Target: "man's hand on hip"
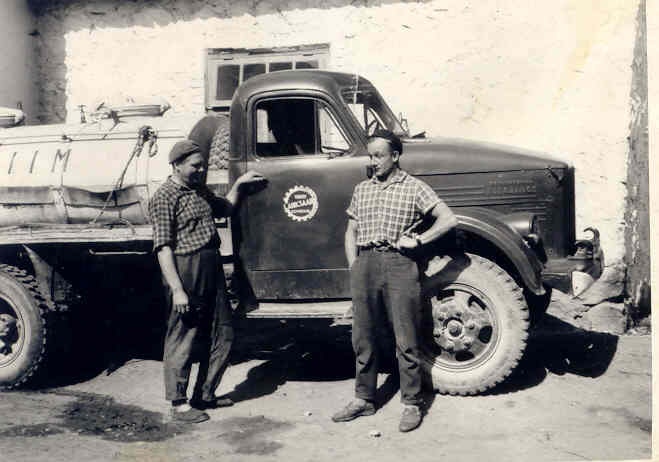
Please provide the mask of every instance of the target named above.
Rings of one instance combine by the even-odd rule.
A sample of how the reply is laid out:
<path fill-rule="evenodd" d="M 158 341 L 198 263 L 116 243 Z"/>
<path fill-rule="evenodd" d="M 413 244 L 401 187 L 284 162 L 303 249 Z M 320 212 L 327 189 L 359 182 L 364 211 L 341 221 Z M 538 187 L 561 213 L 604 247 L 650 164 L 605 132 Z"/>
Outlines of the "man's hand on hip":
<path fill-rule="evenodd" d="M 418 247 L 418 243 L 417 238 L 406 235 L 402 235 L 396 244 L 396 248 L 399 249 L 413 249 L 417 247 Z"/>

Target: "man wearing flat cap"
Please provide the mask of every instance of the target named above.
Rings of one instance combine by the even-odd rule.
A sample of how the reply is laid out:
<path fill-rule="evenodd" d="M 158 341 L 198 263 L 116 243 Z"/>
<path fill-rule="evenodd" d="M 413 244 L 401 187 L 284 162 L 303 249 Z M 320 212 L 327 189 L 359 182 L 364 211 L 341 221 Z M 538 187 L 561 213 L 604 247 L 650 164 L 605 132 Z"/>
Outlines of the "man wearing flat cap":
<path fill-rule="evenodd" d="M 155 193 L 149 204 L 149 214 L 153 229 L 153 248 L 159 262 L 165 288 L 168 311 L 167 329 L 164 345 L 164 374 L 166 399 L 172 403 L 172 420 L 185 423 L 198 423 L 209 419 L 206 409 L 233 405 L 230 399 L 216 397 L 215 392 L 228 364 L 227 360 L 233 337 L 230 308 L 225 296 L 225 282 L 219 254 L 220 241 L 213 217 L 229 217 L 240 198 L 242 185 L 266 180 L 259 174 L 251 170 L 237 179 L 224 199 L 216 196 L 205 185 L 208 160 L 197 143 L 190 140 L 176 142 L 168 156 L 173 172 Z M 187 391 L 194 350 L 200 365 L 191 401 L 187 400 Z"/>

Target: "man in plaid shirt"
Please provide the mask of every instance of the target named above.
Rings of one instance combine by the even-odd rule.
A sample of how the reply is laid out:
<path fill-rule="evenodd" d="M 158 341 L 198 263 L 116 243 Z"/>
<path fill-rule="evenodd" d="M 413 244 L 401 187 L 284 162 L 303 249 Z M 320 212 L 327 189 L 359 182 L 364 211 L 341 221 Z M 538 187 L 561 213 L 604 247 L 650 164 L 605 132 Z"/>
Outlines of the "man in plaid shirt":
<path fill-rule="evenodd" d="M 353 329 L 352 338 L 356 361 L 355 399 L 331 418 L 339 423 L 375 413 L 374 399 L 377 385 L 376 323 L 384 314 L 393 325 L 400 379 L 401 399 L 404 406 L 399 428 L 403 433 L 419 427 L 422 419 L 421 374 L 418 341 L 417 337 L 421 318 L 420 282 L 417 262 L 409 256 L 409 252 L 430 243 L 457 225 L 457 220 L 451 211 L 427 184 L 413 177 L 399 167 L 399 159 L 403 151 L 401 140 L 392 131 L 378 130 L 369 138 L 368 151 L 374 171 L 373 177 L 363 181 L 356 186 L 347 212 L 349 220 L 345 236 L 345 251 L 351 270 L 351 285 L 353 305 Z M 430 228 L 420 235 L 409 231 L 420 219 L 430 215 L 435 219 Z"/>
<path fill-rule="evenodd" d="M 166 399 L 172 402 L 172 416 L 174 420 L 186 423 L 195 423 L 208 420 L 209 416 L 203 410 L 234 404 L 227 398 L 216 398 L 215 393 L 226 367 L 233 336 L 230 308 L 225 297 L 225 282 L 219 254 L 220 241 L 213 218 L 231 216 L 234 205 L 239 201 L 241 185 L 265 180 L 257 172 L 248 172 L 237 179 L 224 199 L 215 196 L 205 185 L 208 160 L 197 143 L 186 139 L 175 144 L 168 158 L 174 171 L 155 193 L 149 204 L 149 214 L 153 229 L 153 247 L 158 259 L 164 282 L 168 307 L 167 329 L 164 347 L 164 371 Z M 187 390 L 194 349 L 198 350 L 200 366 L 191 402 L 187 401 Z"/>

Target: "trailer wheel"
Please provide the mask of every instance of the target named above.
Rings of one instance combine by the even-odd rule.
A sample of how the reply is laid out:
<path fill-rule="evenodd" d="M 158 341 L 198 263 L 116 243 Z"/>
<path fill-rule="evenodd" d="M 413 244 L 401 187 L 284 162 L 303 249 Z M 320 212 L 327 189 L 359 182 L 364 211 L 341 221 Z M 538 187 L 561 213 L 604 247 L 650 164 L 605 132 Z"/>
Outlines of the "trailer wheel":
<path fill-rule="evenodd" d="M 421 362 L 436 391 L 456 395 L 471 395 L 486 391 L 503 381 L 516 367 L 525 349 L 529 326 L 528 309 L 521 289 L 509 274 L 492 261 L 473 254 L 463 254 L 459 256 L 436 258 L 429 263 L 423 283 L 424 303 L 427 307 L 421 337 Z"/>
<path fill-rule="evenodd" d="M 42 361 L 45 353 L 47 336 L 47 306 L 39 291 L 36 280 L 26 272 L 16 267 L 0 263 L 0 390 L 8 390 L 19 386 L 25 383 L 34 376 Z"/>

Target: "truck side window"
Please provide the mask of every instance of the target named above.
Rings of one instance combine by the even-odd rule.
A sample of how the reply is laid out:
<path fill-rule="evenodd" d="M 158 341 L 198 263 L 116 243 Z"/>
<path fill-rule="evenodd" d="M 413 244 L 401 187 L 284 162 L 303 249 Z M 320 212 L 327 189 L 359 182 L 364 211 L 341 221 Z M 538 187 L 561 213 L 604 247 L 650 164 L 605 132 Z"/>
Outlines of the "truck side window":
<path fill-rule="evenodd" d="M 309 99 L 277 99 L 260 102 L 257 107 L 256 125 L 257 145 L 257 155 L 265 157 L 286 156 L 310 154 L 315 154 L 315 108 L 314 101 Z"/>
<path fill-rule="evenodd" d="M 350 145 L 329 109 L 326 105 L 319 101 L 307 98 L 268 99 L 259 103 L 256 107 L 255 129 L 256 141 L 256 154 L 261 157 L 274 157 L 336 153 L 346 152 Z"/>

